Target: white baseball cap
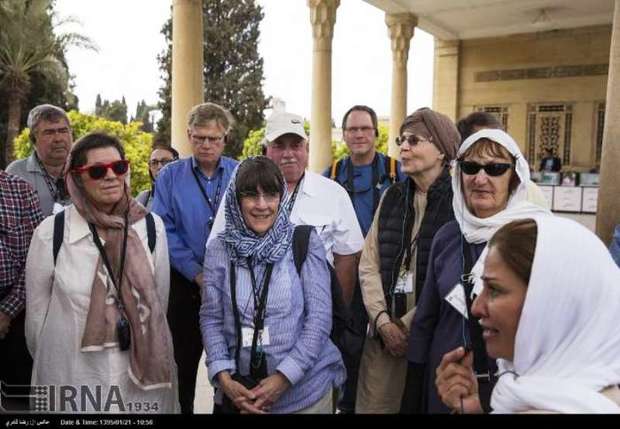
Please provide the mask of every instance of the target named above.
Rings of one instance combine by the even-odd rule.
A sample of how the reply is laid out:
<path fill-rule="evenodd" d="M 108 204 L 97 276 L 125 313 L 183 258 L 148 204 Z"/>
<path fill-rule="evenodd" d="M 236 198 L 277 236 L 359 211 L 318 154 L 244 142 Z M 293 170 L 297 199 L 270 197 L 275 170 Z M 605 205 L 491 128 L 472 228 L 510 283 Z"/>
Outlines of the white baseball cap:
<path fill-rule="evenodd" d="M 304 139 L 308 138 L 304 129 L 304 121 L 301 116 L 285 112 L 279 112 L 273 114 L 267 119 L 265 135 L 265 144 L 271 143 L 279 137 L 285 134 L 294 134 L 299 136 Z"/>

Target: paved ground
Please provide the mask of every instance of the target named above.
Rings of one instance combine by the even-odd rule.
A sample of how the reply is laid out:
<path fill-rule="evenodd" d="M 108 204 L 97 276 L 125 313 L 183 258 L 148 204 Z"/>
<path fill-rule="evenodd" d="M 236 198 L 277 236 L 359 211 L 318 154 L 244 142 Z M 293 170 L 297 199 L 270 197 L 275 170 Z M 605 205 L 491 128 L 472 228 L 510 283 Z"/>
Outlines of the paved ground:
<path fill-rule="evenodd" d="M 199 366 L 194 407 L 196 414 L 209 414 L 212 412 L 213 402 L 213 390 L 207 378 L 207 371 L 204 362 L 204 352 Z M 558 215 L 572 219 L 582 224 L 594 232 L 595 224 L 595 215 L 579 214 L 574 214 L 556 213 Z"/>

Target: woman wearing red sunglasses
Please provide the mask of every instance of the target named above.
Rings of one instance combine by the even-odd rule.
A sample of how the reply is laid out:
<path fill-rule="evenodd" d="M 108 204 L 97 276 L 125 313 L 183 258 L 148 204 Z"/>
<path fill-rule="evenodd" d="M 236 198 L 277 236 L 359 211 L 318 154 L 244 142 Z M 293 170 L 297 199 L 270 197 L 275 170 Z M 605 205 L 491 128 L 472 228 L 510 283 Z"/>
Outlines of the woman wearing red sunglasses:
<path fill-rule="evenodd" d="M 26 334 L 28 346 L 34 359 L 32 385 L 68 386 L 78 394 L 69 401 L 66 395 L 56 394 L 48 410 L 55 412 L 179 412 L 176 394 L 176 371 L 169 328 L 165 317 L 169 290 L 169 267 L 166 236 L 162 220 L 154 214 L 155 245 L 149 246 L 146 210 L 131 197 L 128 179 L 129 163 L 117 138 L 100 133 L 85 135 L 74 145 L 65 169 L 65 180 L 73 205 L 65 209 L 60 249 L 56 252 L 59 215 L 47 218 L 36 230 L 30 248 L 26 268 Z M 104 401 L 90 400 L 98 396 L 103 397 Z M 105 401 L 111 397 L 119 400 Z"/>

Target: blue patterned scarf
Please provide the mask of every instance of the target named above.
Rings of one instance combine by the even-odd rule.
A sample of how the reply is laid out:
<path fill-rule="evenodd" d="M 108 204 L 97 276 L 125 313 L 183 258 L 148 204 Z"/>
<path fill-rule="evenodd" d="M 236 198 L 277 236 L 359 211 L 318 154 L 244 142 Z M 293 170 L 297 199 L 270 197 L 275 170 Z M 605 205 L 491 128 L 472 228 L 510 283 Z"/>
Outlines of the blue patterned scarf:
<path fill-rule="evenodd" d="M 286 184 L 282 183 L 281 198 L 275 222 L 265 235 L 259 236 L 247 227 L 243 218 L 236 194 L 236 179 L 239 165 L 232 174 L 225 200 L 225 230 L 218 235 L 225 243 L 231 261 L 236 265 L 247 267 L 246 258 L 251 257 L 253 265 L 264 263 L 275 263 L 283 257 L 291 245 L 294 226 L 290 223 L 288 213 L 284 204 L 288 197 Z"/>

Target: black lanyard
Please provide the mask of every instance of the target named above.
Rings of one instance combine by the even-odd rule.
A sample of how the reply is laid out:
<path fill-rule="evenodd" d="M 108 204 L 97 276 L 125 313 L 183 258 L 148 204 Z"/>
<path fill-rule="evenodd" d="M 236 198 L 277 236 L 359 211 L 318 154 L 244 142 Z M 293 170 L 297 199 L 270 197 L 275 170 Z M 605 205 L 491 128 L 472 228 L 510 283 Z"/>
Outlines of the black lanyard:
<path fill-rule="evenodd" d="M 378 186 L 380 182 L 379 167 L 379 155 L 376 153 L 372 163 L 372 179 L 371 186 L 373 193 L 373 208 L 372 213 L 376 212 L 380 198 L 380 192 Z M 349 194 L 352 202 L 354 203 L 355 197 L 354 174 L 354 166 L 352 160 L 349 159 L 349 165 L 347 169 L 347 185 L 345 188 Z"/>
<path fill-rule="evenodd" d="M 293 192 L 293 193 L 289 199 L 288 203 L 287 208 L 289 215 L 290 216 L 294 207 L 301 184 L 304 179 L 305 175 L 305 171 L 297 183 Z"/>
<path fill-rule="evenodd" d="M 62 202 L 66 197 L 66 192 L 65 188 L 64 181 L 62 177 L 55 179 L 48 173 L 45 167 L 35 152 L 35 157 L 42 173 L 46 184 L 54 202 Z"/>
<path fill-rule="evenodd" d="M 465 295 L 466 309 L 468 316 L 467 320 L 463 319 L 463 323 L 468 325 L 469 339 L 469 344 L 464 344 L 464 346 L 473 349 L 474 355 L 474 369 L 477 374 L 488 374 L 491 380 L 492 373 L 490 373 L 486 349 L 482 334 L 482 329 L 478 319 L 471 313 L 472 302 L 471 296 L 474 285 L 474 280 L 471 272 L 473 268 L 474 262 L 472 257 L 471 250 L 464 236 L 461 235 L 463 262 L 463 274 L 461 277 L 461 281 Z"/>
<path fill-rule="evenodd" d="M 123 308 L 121 293 L 121 288 L 125 262 L 126 256 L 128 233 L 128 216 L 126 212 L 124 219 L 124 229 L 123 242 L 121 252 L 120 266 L 118 276 L 118 284 L 117 282 L 105 250 L 101 242 L 95 226 L 94 224 L 88 222 L 89 229 L 91 230 L 95 244 L 98 249 L 102 259 L 114 286 L 117 292 L 118 298 L 117 302 L 120 310 L 124 309 Z"/>
<path fill-rule="evenodd" d="M 259 290 L 250 257 L 247 258 L 248 267 L 250 274 L 252 286 L 252 290 L 254 301 L 254 319 L 253 317 L 255 331 L 254 336 L 256 339 L 257 332 L 264 329 L 264 324 L 267 302 L 269 284 L 273 268 L 273 264 L 267 264 L 265 270 L 261 287 Z"/>
<path fill-rule="evenodd" d="M 198 186 L 200 190 L 212 213 L 210 220 L 211 222 L 214 216 L 215 217 L 218 208 L 221 188 L 222 180 L 222 174 L 219 175 L 218 180 L 218 184 L 215 195 L 214 200 L 214 204 L 212 204 L 210 199 L 207 194 L 206 190 L 204 189 L 200 180 L 196 172 L 194 167 L 192 167 L 192 172 Z"/>

